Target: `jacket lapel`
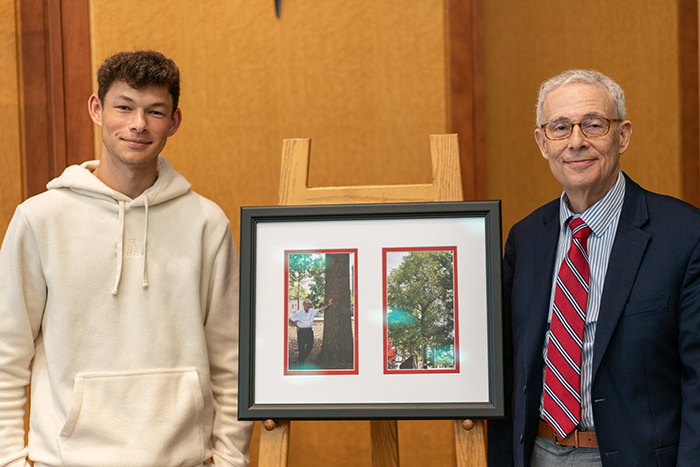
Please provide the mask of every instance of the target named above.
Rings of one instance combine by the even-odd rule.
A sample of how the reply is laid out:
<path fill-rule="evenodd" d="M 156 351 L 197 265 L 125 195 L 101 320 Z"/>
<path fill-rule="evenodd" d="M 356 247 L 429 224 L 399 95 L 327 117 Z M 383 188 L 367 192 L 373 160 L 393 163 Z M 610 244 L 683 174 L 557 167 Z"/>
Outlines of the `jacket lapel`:
<path fill-rule="evenodd" d="M 559 220 L 559 202 L 555 202 L 544 214 L 543 218 L 542 231 L 532 232 L 535 240 L 529 243 L 533 245 L 530 264 L 533 290 L 538 292 L 530 305 L 531 315 L 527 322 L 526 345 L 527 352 L 525 356 L 525 368 L 537 370 L 532 374 L 541 380 L 542 363 L 542 353 L 547 326 L 553 276 L 554 265 L 560 229 Z"/>
<path fill-rule="evenodd" d="M 626 179 L 626 189 L 625 198 L 614 242 L 610 256 L 601 299 L 600 310 L 596 330 L 594 347 L 592 377 L 595 379 L 597 371 L 628 299 L 649 240 L 649 234 L 640 229 L 648 221 L 648 214 L 644 190 L 625 175 Z"/>

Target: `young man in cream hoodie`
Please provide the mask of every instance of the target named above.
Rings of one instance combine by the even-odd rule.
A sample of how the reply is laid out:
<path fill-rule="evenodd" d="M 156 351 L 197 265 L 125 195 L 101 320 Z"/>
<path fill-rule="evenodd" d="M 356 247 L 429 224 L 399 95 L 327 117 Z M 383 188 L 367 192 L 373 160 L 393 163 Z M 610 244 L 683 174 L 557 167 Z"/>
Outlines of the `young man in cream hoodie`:
<path fill-rule="evenodd" d="M 155 51 L 141 51 L 110 56 L 98 71 L 98 94 L 89 97 L 89 112 L 95 124 L 102 128 L 102 154 L 100 160 L 69 167 L 62 175 L 48 184 L 49 191 L 28 200 L 17 208 L 0 250 L 0 466 L 27 466 L 28 456 L 38 466 L 113 467 L 200 466 L 210 457 L 216 466 L 247 466 L 252 423 L 237 421 L 238 258 L 227 218 L 217 205 L 193 192 L 190 184 L 159 155 L 169 137 L 177 131 L 183 118 L 179 106 L 179 71 L 173 62 Z M 24 443 L 23 408 L 30 381 L 32 402 L 28 448 Z"/>

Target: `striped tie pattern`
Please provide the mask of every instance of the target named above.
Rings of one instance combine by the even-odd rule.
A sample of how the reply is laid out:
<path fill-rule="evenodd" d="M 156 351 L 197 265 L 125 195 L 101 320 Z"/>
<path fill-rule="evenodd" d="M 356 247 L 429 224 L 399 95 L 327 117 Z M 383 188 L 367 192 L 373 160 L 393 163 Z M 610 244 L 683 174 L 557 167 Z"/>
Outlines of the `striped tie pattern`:
<path fill-rule="evenodd" d="M 564 438 L 579 424 L 581 417 L 580 379 L 581 373 L 581 355 L 589 286 L 589 268 L 587 248 L 587 239 L 592 230 L 579 218 L 573 218 L 568 225 L 572 231 L 572 242 L 568 252 L 561 265 L 557 279 L 547 350 L 544 388 L 543 417 L 559 436 Z"/>

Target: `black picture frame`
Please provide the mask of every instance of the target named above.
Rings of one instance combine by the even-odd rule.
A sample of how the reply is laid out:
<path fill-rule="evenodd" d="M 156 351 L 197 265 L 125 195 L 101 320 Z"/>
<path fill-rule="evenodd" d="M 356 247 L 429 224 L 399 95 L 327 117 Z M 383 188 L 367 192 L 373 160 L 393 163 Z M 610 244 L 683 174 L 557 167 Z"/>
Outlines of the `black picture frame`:
<path fill-rule="evenodd" d="M 504 411 L 501 275 L 502 236 L 500 201 L 447 202 L 344 205 L 241 207 L 239 384 L 238 417 L 243 420 L 337 420 L 503 418 Z M 455 281 L 455 293 L 460 288 L 460 323 L 464 345 L 454 349 L 455 358 L 459 355 L 462 363 L 460 372 L 410 372 L 400 375 L 386 374 L 384 365 L 375 363 L 386 358 L 386 349 L 377 337 L 378 306 L 386 313 L 385 304 L 376 303 L 386 292 L 386 287 L 377 282 L 377 264 L 382 264 L 382 248 L 430 249 L 434 238 L 436 249 L 453 249 L 460 256 L 460 276 Z M 288 285 L 277 278 L 284 276 L 282 251 L 335 249 L 355 248 L 360 261 L 356 273 L 360 278 L 355 297 L 359 304 L 354 312 L 359 324 L 359 371 L 350 375 L 337 375 L 314 372 L 309 375 L 285 375 L 280 347 L 289 311 L 285 302 Z"/>

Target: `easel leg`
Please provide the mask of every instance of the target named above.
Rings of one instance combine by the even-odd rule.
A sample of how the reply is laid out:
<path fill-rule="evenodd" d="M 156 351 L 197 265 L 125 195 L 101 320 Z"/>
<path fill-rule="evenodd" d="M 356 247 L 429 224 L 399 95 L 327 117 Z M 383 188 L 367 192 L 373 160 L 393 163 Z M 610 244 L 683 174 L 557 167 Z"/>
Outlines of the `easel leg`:
<path fill-rule="evenodd" d="M 473 420 L 473 428 L 467 429 L 466 422 L 471 422 L 471 420 L 467 420 L 464 425 L 462 420 L 455 420 L 454 424 L 455 430 L 455 439 L 457 463 L 457 467 L 487 467 L 486 450 L 483 420 Z"/>
<path fill-rule="evenodd" d="M 286 467 L 288 464 L 289 438 L 290 432 L 290 421 L 278 421 L 277 426 L 270 430 L 266 426 L 261 430 L 260 439 L 259 467 Z"/>
<path fill-rule="evenodd" d="M 398 436 L 398 428 L 396 420 L 381 420 L 379 421 L 371 421 L 372 459 L 372 463 L 373 467 L 399 467 Z"/>

